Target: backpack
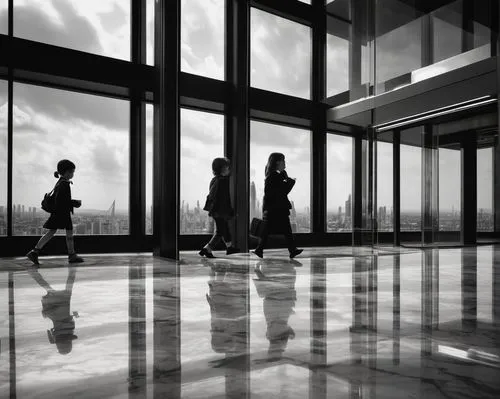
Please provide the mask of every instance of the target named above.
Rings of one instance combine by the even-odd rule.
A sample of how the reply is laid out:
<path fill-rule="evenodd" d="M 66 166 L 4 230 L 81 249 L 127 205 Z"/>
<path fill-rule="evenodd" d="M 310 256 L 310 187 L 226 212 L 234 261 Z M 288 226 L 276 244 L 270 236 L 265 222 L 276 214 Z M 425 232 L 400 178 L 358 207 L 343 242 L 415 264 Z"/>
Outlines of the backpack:
<path fill-rule="evenodd" d="M 57 186 L 57 184 L 52 191 L 48 193 L 45 194 L 43 199 L 41 203 L 41 209 L 49 213 L 55 213 L 56 209 L 55 193 Z"/>

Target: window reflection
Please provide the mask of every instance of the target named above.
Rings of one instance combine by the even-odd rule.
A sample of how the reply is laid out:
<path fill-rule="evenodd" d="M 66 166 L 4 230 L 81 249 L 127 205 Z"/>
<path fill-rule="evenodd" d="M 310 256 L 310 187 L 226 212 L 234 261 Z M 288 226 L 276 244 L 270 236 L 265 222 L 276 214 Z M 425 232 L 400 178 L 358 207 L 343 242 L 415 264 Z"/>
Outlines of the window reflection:
<path fill-rule="evenodd" d="M 331 232 L 352 231 L 352 183 L 353 176 L 352 163 L 353 163 L 352 154 L 353 138 L 328 133 L 327 136 L 327 231 Z"/>
<path fill-rule="evenodd" d="M 310 99 L 311 54 L 311 29 L 305 26 L 265 12 L 252 7 L 251 12 L 251 71 L 250 78 L 251 86 L 280 93 Z"/>
<path fill-rule="evenodd" d="M 130 27 L 131 23 L 130 8 L 130 0 L 101 0 L 97 1 L 61 0 L 49 2 L 42 0 L 14 0 L 14 35 L 18 37 L 87 52 L 126 60 L 130 60 Z"/>
<path fill-rule="evenodd" d="M 16 177 L 13 182 L 13 235 L 41 235 L 42 226 L 48 215 L 39 208 L 43 195 L 51 190 L 56 182 L 53 173 L 59 160 L 70 159 L 77 165 L 72 190 L 73 198 L 82 200 L 82 207 L 75 211 L 73 222 L 75 234 L 129 234 L 129 102 L 120 100 L 23 84 L 15 82 L 14 89 L 13 173 Z"/>
<path fill-rule="evenodd" d="M 224 115 L 181 109 L 181 134 L 180 197 L 181 201 L 180 218 L 180 234 L 210 234 L 213 230 L 212 219 L 208 217 L 208 213 L 202 209 L 209 189 L 209 184 L 213 176 L 211 166 L 214 158 L 224 156 Z"/>

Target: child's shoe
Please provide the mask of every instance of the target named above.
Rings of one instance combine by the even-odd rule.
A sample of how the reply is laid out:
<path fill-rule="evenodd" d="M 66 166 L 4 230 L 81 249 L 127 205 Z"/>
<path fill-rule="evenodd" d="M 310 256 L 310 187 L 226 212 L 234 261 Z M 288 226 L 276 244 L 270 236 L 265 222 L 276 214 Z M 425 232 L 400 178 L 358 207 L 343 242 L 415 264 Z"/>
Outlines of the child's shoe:
<path fill-rule="evenodd" d="M 82 258 L 75 253 L 68 256 L 68 262 L 71 263 L 80 263 L 84 262 L 83 258 Z"/>
<path fill-rule="evenodd" d="M 38 265 L 40 264 L 38 259 L 39 253 L 39 252 L 35 250 L 30 250 L 26 255 L 27 258 L 33 262 L 33 264 Z"/>
<path fill-rule="evenodd" d="M 214 258 L 216 257 L 212 254 L 213 253 L 209 251 L 205 248 L 203 248 L 199 251 L 199 255 L 203 257 L 204 256 L 208 258 Z"/>

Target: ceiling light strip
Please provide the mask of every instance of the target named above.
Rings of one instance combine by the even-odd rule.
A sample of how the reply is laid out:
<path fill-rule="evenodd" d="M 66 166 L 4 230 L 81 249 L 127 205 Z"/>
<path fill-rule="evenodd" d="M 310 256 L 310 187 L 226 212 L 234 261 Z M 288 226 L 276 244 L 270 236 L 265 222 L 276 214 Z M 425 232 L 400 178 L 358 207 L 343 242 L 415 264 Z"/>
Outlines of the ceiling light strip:
<path fill-rule="evenodd" d="M 464 102 L 436 109 L 435 112 L 429 113 L 422 113 L 414 115 L 410 117 L 402 118 L 394 121 L 389 124 L 382 124 L 374 126 L 377 131 L 381 132 L 393 129 L 425 120 L 465 110 L 488 104 L 494 103 L 498 100 L 489 96 L 485 96 Z"/>

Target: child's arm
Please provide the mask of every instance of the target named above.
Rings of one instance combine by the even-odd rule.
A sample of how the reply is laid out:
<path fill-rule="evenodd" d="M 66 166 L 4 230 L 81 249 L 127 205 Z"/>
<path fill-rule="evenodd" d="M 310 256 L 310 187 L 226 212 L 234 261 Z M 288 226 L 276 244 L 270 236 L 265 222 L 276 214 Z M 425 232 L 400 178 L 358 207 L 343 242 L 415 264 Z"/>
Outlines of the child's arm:
<path fill-rule="evenodd" d="M 69 184 L 70 183 L 62 182 L 58 185 L 55 201 L 56 205 L 56 210 L 64 212 L 69 211 L 71 212 L 73 208 L 72 204 L 71 195 Z"/>

